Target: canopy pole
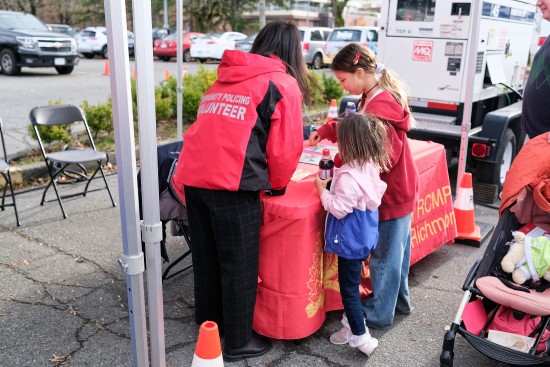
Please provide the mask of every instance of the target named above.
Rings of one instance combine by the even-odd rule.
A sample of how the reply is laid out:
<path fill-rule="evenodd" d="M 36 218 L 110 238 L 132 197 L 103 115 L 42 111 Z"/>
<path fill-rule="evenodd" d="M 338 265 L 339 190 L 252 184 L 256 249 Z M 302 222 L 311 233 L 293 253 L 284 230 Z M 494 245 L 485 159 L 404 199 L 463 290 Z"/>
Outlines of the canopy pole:
<path fill-rule="evenodd" d="M 137 181 L 133 117 L 132 110 L 126 22 L 126 10 L 124 1 L 117 1 L 105 0 L 104 4 L 106 19 L 110 68 L 110 81 L 116 152 L 119 161 L 118 170 L 118 180 L 120 211 L 121 230 L 123 246 L 123 258 L 119 261 L 126 276 L 129 318 L 133 360 L 133 366 L 142 367 L 149 367 L 144 294 L 143 271 L 144 267 L 140 236 L 138 228 L 139 212 L 137 198 Z"/>
<path fill-rule="evenodd" d="M 182 98 L 183 90 L 183 75 L 182 71 L 183 53 L 183 7 L 182 0 L 177 0 L 176 18 L 177 46 L 177 113 L 177 139 L 181 140 L 183 138 L 182 123 L 182 106 L 183 96 Z"/>
<path fill-rule="evenodd" d="M 466 75 L 465 96 L 463 114 L 461 126 L 462 130 L 459 157 L 456 188 L 460 187 L 463 175 L 465 173 L 469 135 L 471 127 L 471 119 L 475 78 L 476 70 L 477 51 L 479 40 L 479 32 L 481 17 L 481 8 L 480 4 L 481 0 L 472 1 L 471 24 L 472 30 L 471 34 L 475 36 L 469 40 L 467 68 L 465 70 Z"/>
<path fill-rule="evenodd" d="M 146 1 L 133 0 L 133 19 L 135 38 L 135 60 L 138 70 L 136 82 L 141 170 L 142 206 L 143 210 L 142 237 L 146 250 L 148 299 L 151 357 L 151 366 L 156 367 L 165 367 L 164 311 L 163 306 L 162 279 L 160 244 L 162 238 L 162 231 L 160 218 L 157 150 L 156 117 L 155 109 L 153 52 L 151 39 L 152 25 L 151 3 Z"/>

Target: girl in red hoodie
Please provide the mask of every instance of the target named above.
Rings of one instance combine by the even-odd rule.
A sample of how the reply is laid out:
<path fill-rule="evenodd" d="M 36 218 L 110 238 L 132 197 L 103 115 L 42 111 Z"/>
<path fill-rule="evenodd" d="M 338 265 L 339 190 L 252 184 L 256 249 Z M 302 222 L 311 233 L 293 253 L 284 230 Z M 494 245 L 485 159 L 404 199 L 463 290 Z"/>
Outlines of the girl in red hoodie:
<path fill-rule="evenodd" d="M 376 248 L 371 252 L 369 265 L 371 270 L 372 295 L 362 301 L 362 306 L 368 326 L 375 329 L 383 329 L 392 325 L 395 313 L 408 315 L 411 310 L 409 294 L 408 277 L 410 262 L 410 229 L 411 215 L 416 204 L 418 188 L 418 173 L 408 143 L 406 134 L 414 124 L 414 120 L 410 113 L 407 96 L 402 82 L 396 78 L 390 70 L 377 63 L 375 54 L 368 48 L 360 44 L 352 43 L 343 48 L 334 58 L 331 67 L 334 75 L 339 81 L 342 88 L 352 94 L 362 95 L 356 106 L 358 113 L 371 114 L 386 122 L 391 163 L 390 170 L 380 175 L 382 180 L 388 185 L 379 208 L 379 239 Z M 337 121 L 331 121 L 312 132 L 309 141 L 312 146 L 322 139 L 337 140 L 336 131 Z M 345 326 L 331 338 L 338 343 L 349 334 Z M 341 160 L 336 155 L 335 166 L 341 165 Z"/>

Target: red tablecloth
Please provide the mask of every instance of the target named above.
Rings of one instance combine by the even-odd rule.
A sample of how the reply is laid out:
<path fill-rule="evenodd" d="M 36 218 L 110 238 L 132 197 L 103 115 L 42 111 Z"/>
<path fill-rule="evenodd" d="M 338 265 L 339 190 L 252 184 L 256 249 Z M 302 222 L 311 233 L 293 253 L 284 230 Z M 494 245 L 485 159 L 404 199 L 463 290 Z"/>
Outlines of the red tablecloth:
<path fill-rule="evenodd" d="M 341 301 L 337 276 L 337 256 L 323 252 L 324 245 L 323 234 L 326 213 L 322 207 L 311 175 L 299 182 L 290 182 L 285 195 L 277 197 L 262 196 L 262 225 L 260 233 L 260 262 L 258 291 L 253 328 L 259 333 L 277 339 L 297 339 L 307 337 L 319 329 L 324 321 L 326 312 L 343 308 Z M 419 202 L 414 213 L 411 228 L 412 242 L 411 265 L 447 242 L 456 238 L 456 228 L 444 149 L 442 145 L 431 142 L 408 140 L 420 175 Z M 364 295 L 370 293 L 370 281 L 367 267 L 365 264 L 361 290 Z M 298 168 L 316 173 L 319 168 L 313 165 L 300 164 Z"/>

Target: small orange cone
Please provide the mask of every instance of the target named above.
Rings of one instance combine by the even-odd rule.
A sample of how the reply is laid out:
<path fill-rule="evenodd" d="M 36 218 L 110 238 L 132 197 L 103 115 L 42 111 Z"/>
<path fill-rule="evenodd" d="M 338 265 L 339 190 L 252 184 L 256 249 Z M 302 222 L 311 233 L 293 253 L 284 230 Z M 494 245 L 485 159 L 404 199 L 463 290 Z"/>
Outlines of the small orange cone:
<path fill-rule="evenodd" d="M 222 367 L 224 366 L 218 327 L 216 323 L 212 321 L 205 321 L 200 328 L 199 335 L 191 367 Z"/>
<path fill-rule="evenodd" d="M 133 73 L 132 78 L 135 79 L 136 79 L 136 67 L 133 68 Z"/>
<path fill-rule="evenodd" d="M 166 69 L 164 79 L 166 81 L 168 81 L 170 77 L 170 73 L 168 69 Z"/>
<path fill-rule="evenodd" d="M 338 117 L 337 103 L 336 99 L 332 99 L 330 103 L 330 105 L 326 120 L 327 122 Z"/>
<path fill-rule="evenodd" d="M 480 227 L 475 224 L 475 215 L 473 197 L 472 177 L 471 173 L 464 173 L 461 182 L 459 189 L 458 187 L 456 198 L 454 204 L 454 210 L 456 221 L 458 236 L 457 234 L 457 239 L 479 242 L 481 241 L 481 236 Z"/>
<path fill-rule="evenodd" d="M 110 74 L 109 65 L 109 61 L 107 60 L 105 60 L 104 73 L 105 76 L 109 76 Z"/>

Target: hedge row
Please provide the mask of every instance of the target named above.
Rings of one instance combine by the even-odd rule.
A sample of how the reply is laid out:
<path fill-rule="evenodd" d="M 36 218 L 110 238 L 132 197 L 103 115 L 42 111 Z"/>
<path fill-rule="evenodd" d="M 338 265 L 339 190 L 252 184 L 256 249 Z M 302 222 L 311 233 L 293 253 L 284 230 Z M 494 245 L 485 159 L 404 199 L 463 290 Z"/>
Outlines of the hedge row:
<path fill-rule="evenodd" d="M 183 112 L 182 118 L 184 124 L 189 125 L 195 121 L 200 101 L 203 95 L 217 79 L 217 72 L 208 70 L 201 66 L 196 74 L 186 74 L 183 80 L 182 108 Z M 94 105 L 85 100 L 80 106 L 83 110 L 95 141 L 98 145 L 103 147 L 112 143 L 113 122 L 112 107 L 112 102 L 110 98 L 105 102 Z M 155 110 L 157 123 L 174 120 L 177 115 L 177 79 L 173 75 L 167 80 L 155 87 Z M 343 92 L 338 81 L 332 77 L 328 77 L 324 74 L 312 73 L 314 82 L 310 83 L 313 105 L 312 109 L 319 108 L 325 108 L 332 99 L 341 99 Z M 70 144 L 74 138 L 69 128 L 58 126 L 40 126 L 40 134 L 45 144 L 57 143 Z M 136 83 L 132 78 L 131 83 L 131 92 L 135 129 L 137 135 L 137 106 Z M 36 139 L 32 125 L 29 125 L 29 133 Z M 56 101 L 49 104 L 61 104 L 61 101 Z"/>

